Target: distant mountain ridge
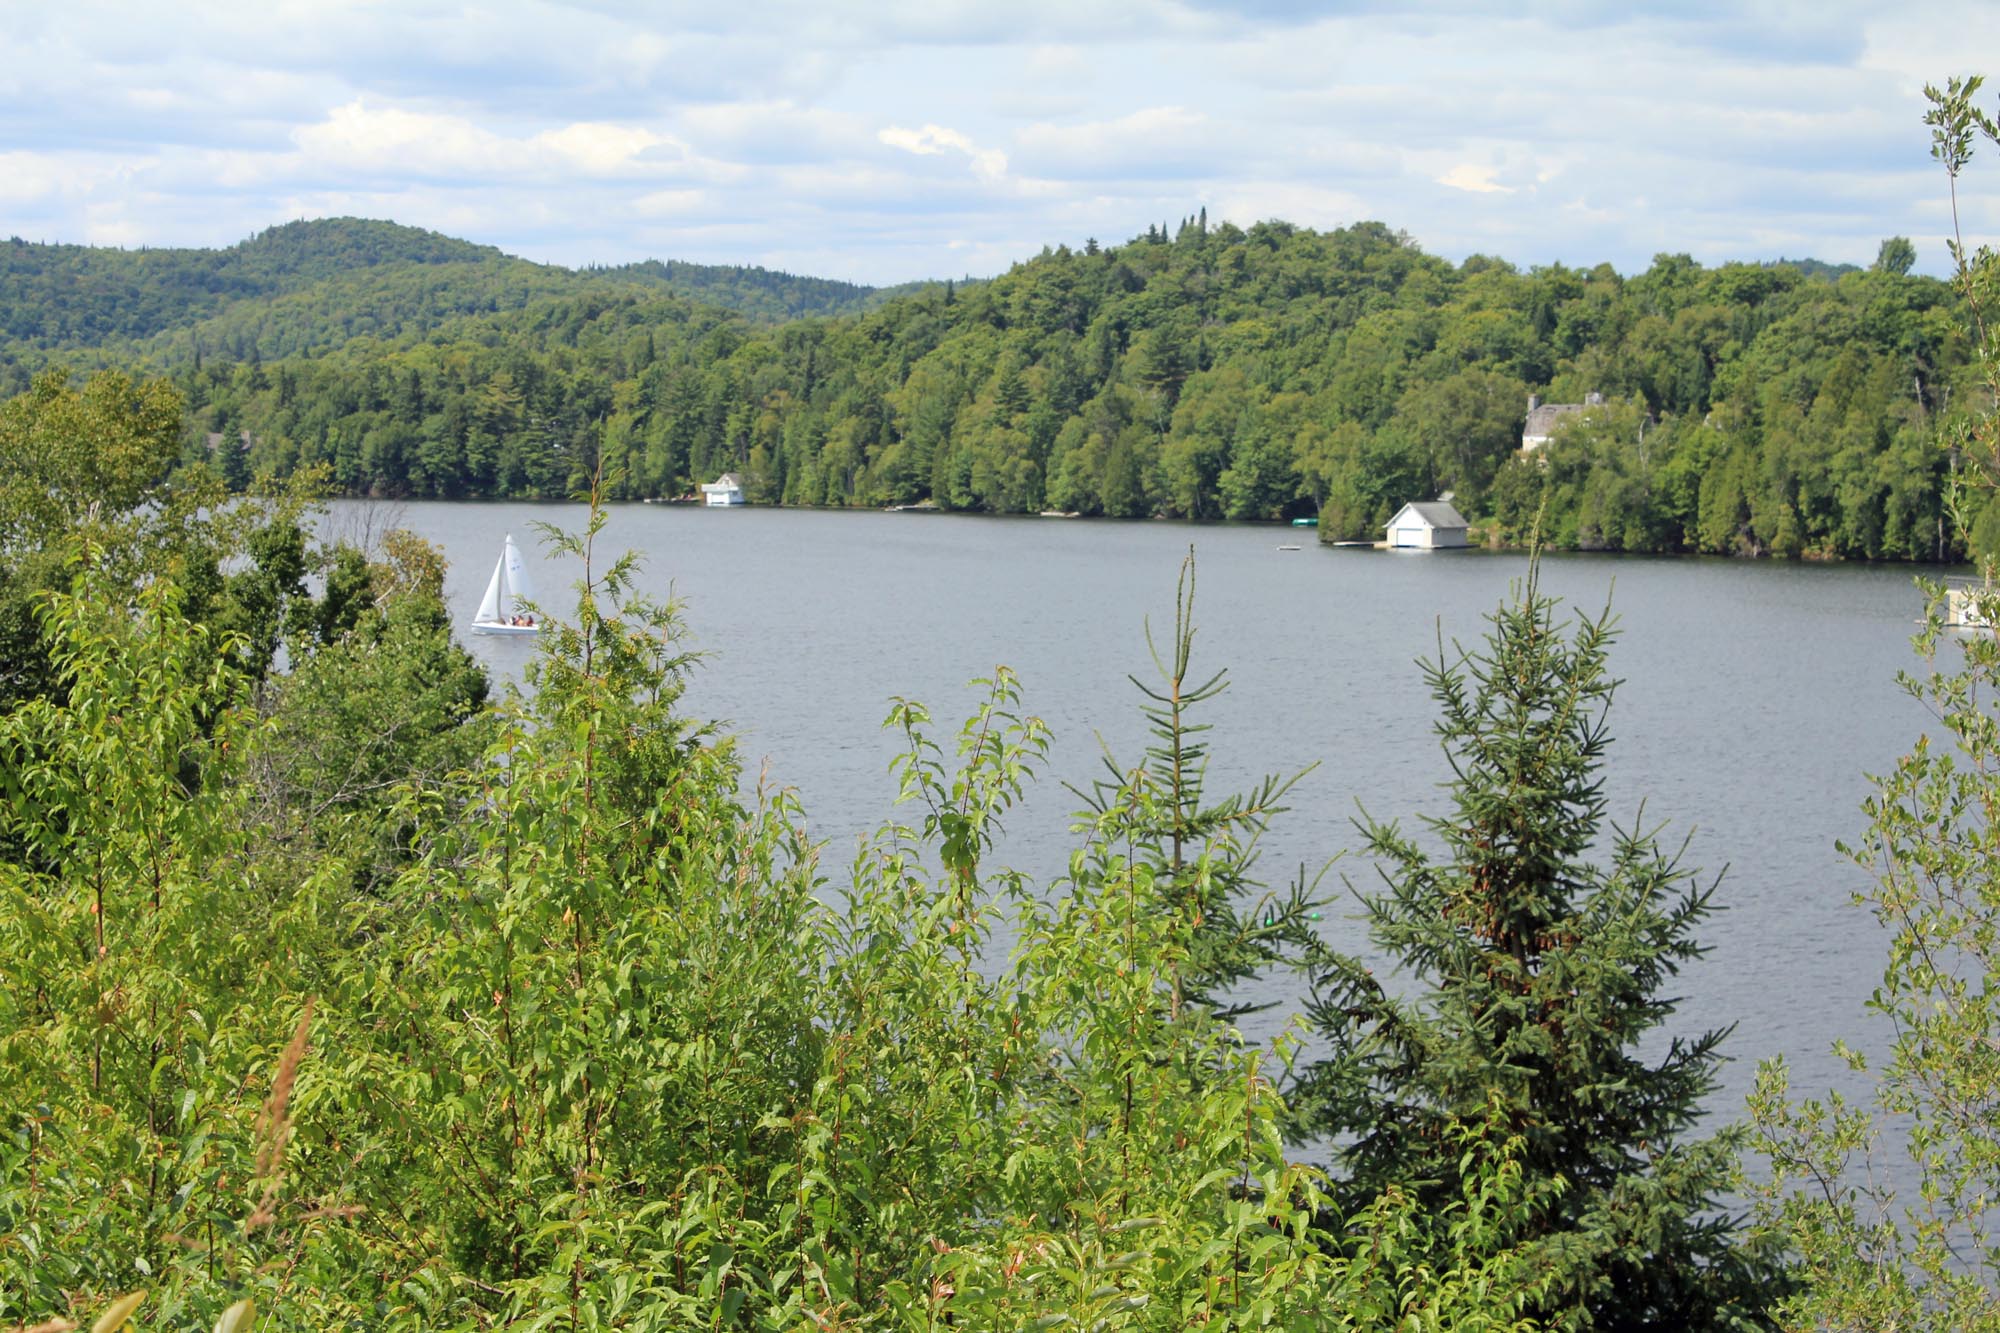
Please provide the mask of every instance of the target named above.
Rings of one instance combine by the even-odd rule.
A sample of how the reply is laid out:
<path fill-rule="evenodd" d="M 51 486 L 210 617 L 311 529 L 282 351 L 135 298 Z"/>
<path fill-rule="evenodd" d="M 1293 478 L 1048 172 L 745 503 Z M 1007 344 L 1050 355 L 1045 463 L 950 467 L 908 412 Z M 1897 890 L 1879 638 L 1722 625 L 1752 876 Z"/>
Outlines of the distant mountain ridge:
<path fill-rule="evenodd" d="M 353 217 L 283 223 L 224 249 L 168 248 L 123 249 L 10 240 L 0 243 L 0 362 L 36 362 L 86 350 L 171 366 L 207 354 L 242 360 L 312 353 L 361 337 L 392 338 L 411 331 L 422 333 L 453 317 L 482 315 L 605 290 L 678 295 L 764 323 L 862 312 L 923 283 L 883 289 L 744 266 L 650 260 L 619 266 L 574 270 L 509 256 L 499 249 L 392 222 Z"/>

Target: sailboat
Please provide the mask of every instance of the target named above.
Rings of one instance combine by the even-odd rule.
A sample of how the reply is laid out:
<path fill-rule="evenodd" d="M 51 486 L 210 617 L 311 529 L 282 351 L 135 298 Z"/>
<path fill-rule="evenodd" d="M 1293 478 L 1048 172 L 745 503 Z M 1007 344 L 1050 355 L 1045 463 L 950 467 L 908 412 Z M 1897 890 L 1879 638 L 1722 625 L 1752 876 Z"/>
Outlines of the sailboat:
<path fill-rule="evenodd" d="M 473 633 L 495 635 L 534 635 L 539 628 L 522 604 L 532 602 L 532 596 L 519 550 L 507 533 L 501 555 L 470 628 Z"/>

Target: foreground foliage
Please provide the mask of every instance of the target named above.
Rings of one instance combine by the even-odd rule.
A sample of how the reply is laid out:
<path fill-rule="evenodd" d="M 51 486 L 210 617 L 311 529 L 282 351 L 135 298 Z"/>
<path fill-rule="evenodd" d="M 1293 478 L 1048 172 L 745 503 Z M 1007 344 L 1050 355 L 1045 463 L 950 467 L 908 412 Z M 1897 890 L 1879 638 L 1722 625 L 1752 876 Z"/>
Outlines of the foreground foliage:
<path fill-rule="evenodd" d="M 1868 828 L 1848 852 L 1871 881 L 1856 900 L 1873 912 L 1889 936 L 1889 959 L 1868 1006 L 1893 1035 L 1884 1058 L 1874 1061 L 1843 1043 L 1838 1051 L 1866 1082 L 1866 1096 L 1794 1096 L 1788 1066 L 1780 1059 L 1761 1067 L 1752 1107 L 1760 1149 L 1771 1168 L 1757 1191 L 1766 1221 L 1795 1249 L 1805 1287 L 1781 1309 L 1787 1326 L 1799 1329 L 1925 1327 L 2000 1330 L 2000 1004 L 2000 712 L 2000 639 L 1989 629 L 1962 631 L 1946 641 L 1944 590 L 1933 587 L 1929 617 L 1916 642 L 1925 668 L 1902 678 L 1903 689 L 1930 714 L 1929 731 L 1880 778 L 1864 807 Z M 1983 81 L 1975 77 L 1928 89 L 1934 156 L 1948 173 L 1956 219 L 1958 181 L 1980 140 L 2000 146 L 2000 128 L 1975 102 Z M 2000 327 L 1993 322 L 2000 258 L 1953 238 L 1956 284 L 1965 304 L 1987 403 L 2000 402 Z M 1958 500 L 1971 511 L 1988 502 L 2000 482 L 2000 421 L 1989 415 L 1966 424 L 1946 442 L 1967 466 Z M 1976 603 L 1988 626 L 2000 624 L 1991 559 Z"/>
<path fill-rule="evenodd" d="M 0 1320 L 78 1320 L 143 1289 L 145 1318 L 173 1326 L 240 1322 L 303 1328 L 1055 1327 L 1510 1328 L 1586 1316 L 1593 1291 L 1541 1236 L 1572 1186 L 1502 1082 L 1456 1101 L 1435 1142 L 1457 1168 L 1332 1181 L 1286 1156 L 1294 1040 L 1249 1049 L 1229 1025 L 1231 989 L 1312 949 L 1310 885 L 1265 894 L 1255 879 L 1256 844 L 1290 786 L 1276 778 L 1230 796 L 1208 790 L 1202 707 L 1225 683 L 1194 671 L 1191 561 L 1142 697 L 1153 744 L 1084 789 L 1067 874 L 1040 886 L 989 863 L 999 825 L 1037 769 L 1048 738 L 1004 668 L 955 739 L 939 738 L 921 705 L 899 700 L 889 720 L 906 744 L 895 775 L 911 824 L 890 823 L 835 877 L 782 791 L 746 797 L 731 745 L 677 710 L 689 657 L 673 610 L 637 596 L 632 564 L 598 557 L 601 506 L 580 536 L 551 535 L 586 571 L 569 619 L 548 618 L 528 688 L 486 708 L 484 679 L 449 638 L 435 552 L 393 533 L 372 553 L 306 545 L 300 493 L 232 501 L 198 470 L 168 483 L 159 449 L 132 451 L 129 511 L 15 505 L 30 523 L 0 557 L 43 572 L 20 599 L 35 618 L 31 660 L 0 734 Z M 63 443 L 69 417 L 142 426 L 152 408 L 103 379 L 87 399 L 55 380 L 2 424 Z"/>
<path fill-rule="evenodd" d="M 1752 1103 L 1759 1149 L 1771 1171 L 1757 1188 L 1765 1218 L 1796 1250 L 1806 1289 L 1784 1307 L 1787 1328 L 2000 1328 L 2000 1253 L 1995 1200 L 2000 1198 L 2000 1060 L 1996 1060 L 2000 848 L 1993 815 L 2000 809 L 2000 724 L 1992 700 L 2000 674 L 2000 643 L 1987 633 L 1968 638 L 1951 669 L 1937 665 L 1942 607 L 1936 603 L 1921 645 L 1932 667 L 1905 679 L 1905 689 L 1931 712 L 1936 727 L 1879 780 L 1865 807 L 1870 825 L 1850 853 L 1873 881 L 1862 898 L 1890 935 L 1888 962 L 1868 1007 L 1887 1020 L 1894 1037 L 1879 1064 L 1843 1043 L 1839 1051 L 1870 1088 L 1866 1096 L 1795 1096 L 1782 1059 L 1762 1065 Z"/>
<path fill-rule="evenodd" d="M 1 1319 L 87 1318 L 124 1293 L 146 1290 L 145 1317 L 171 1326 L 259 1316 L 266 1327 L 1053 1327 L 1513 1327 L 1547 1284 L 1503 1239 L 1526 1196 L 1519 1143 L 1496 1124 L 1467 1129 L 1464 1149 L 1489 1163 L 1443 1200 L 1392 1188 L 1333 1219 L 1320 1176 L 1285 1157 L 1287 1046 L 1246 1050 L 1199 993 L 1245 969 L 1259 938 L 1230 907 L 1278 786 L 1219 804 L 1203 797 L 1182 699 L 1161 713 L 1163 748 L 1095 787 L 1066 880 L 1039 888 L 985 864 L 997 824 L 1032 774 L 1046 738 L 1004 670 L 954 742 L 937 742 L 919 705 L 898 704 L 902 791 L 922 820 L 884 828 L 833 885 L 782 793 L 743 804 L 731 747 L 676 712 L 686 656 L 672 611 L 634 596 L 630 563 L 597 560 L 598 517 L 570 546 L 587 570 L 572 620 L 552 626 L 529 693 L 508 699 L 488 728 L 468 714 L 430 734 L 484 738 L 485 755 L 445 774 L 423 746 L 402 749 L 393 797 L 329 777 L 313 735 L 352 716 L 321 699 L 310 652 L 270 708 L 229 635 L 190 620 L 171 579 L 129 590 L 87 546 L 69 590 L 40 603 L 61 689 L 6 716 L 4 830 L 24 850 L 0 866 Z M 403 657 L 392 604 L 321 652 L 364 673 Z M 297 818 L 301 804 L 392 837 L 313 839 Z M 1184 604 L 1163 691 L 1175 699 L 1192 640 Z M 1002 926 L 1018 941 L 1004 967 L 991 954 Z"/>

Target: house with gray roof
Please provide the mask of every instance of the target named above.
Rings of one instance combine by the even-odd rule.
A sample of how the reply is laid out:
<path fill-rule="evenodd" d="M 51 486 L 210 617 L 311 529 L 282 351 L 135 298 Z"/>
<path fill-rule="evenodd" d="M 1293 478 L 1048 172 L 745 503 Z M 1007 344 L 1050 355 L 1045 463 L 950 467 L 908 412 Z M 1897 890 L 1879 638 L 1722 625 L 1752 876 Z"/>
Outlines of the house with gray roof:
<path fill-rule="evenodd" d="M 1386 545 L 1392 548 L 1411 549 L 1436 549 L 1468 546 L 1467 521 L 1448 500 L 1406 503 L 1385 526 L 1387 534 Z"/>
<path fill-rule="evenodd" d="M 1529 409 L 1523 431 L 1521 447 L 1524 452 L 1530 452 L 1547 443 L 1552 437 L 1557 426 L 1565 419 L 1581 413 L 1587 408 L 1605 405 L 1602 393 L 1593 392 L 1586 395 L 1584 403 L 1543 403 L 1538 394 L 1529 397 Z"/>

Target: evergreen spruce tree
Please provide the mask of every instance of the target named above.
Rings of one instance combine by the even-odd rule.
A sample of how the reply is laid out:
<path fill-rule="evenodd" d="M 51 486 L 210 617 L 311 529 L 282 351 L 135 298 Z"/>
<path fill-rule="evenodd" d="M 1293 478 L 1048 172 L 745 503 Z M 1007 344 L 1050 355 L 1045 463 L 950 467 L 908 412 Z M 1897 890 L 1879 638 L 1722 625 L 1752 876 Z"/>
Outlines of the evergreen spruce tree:
<path fill-rule="evenodd" d="M 1087 788 L 1069 788 L 1084 801 L 1079 826 L 1162 889 L 1165 899 L 1196 923 L 1173 970 L 1169 999 L 1174 1011 L 1191 1002 L 1230 1022 L 1269 1007 L 1242 997 L 1237 988 L 1274 970 L 1294 968 L 1316 939 L 1317 884 L 1302 873 L 1280 891 L 1254 877 L 1261 839 L 1292 788 L 1311 768 L 1289 777 L 1267 776 L 1250 790 L 1216 798 L 1207 787 L 1210 723 L 1194 721 L 1196 712 L 1228 689 L 1226 669 L 1201 678 L 1192 669 L 1196 559 L 1191 546 L 1177 578 L 1173 636 L 1163 647 L 1147 624 L 1146 637 L 1158 684 L 1127 677 L 1146 701 L 1140 706 L 1152 739 L 1140 764 L 1127 769 L 1106 753 L 1105 774 Z"/>
<path fill-rule="evenodd" d="M 1464 1149 L 1468 1133 L 1511 1144 L 1523 1169 L 1525 1200 L 1493 1242 L 1527 1248 L 1550 1283 L 1535 1315 L 1542 1327 L 1570 1329 L 1702 1329 L 1763 1326 L 1761 1311 L 1781 1290 L 1774 1267 L 1717 1204 L 1733 1173 L 1735 1136 L 1688 1138 L 1715 1077 L 1723 1031 L 1670 1040 L 1643 1059 L 1638 1046 L 1675 1011 L 1663 990 L 1682 964 L 1702 954 L 1694 929 L 1711 911 L 1711 892 L 1649 833 L 1609 827 L 1602 775 L 1614 681 L 1606 671 L 1611 615 L 1564 622 L 1531 571 L 1524 586 L 1492 616 L 1483 652 L 1443 651 L 1424 670 L 1442 715 L 1435 727 L 1452 767 L 1450 814 L 1425 820 L 1440 849 L 1429 853 L 1393 823 L 1362 821 L 1388 890 L 1364 899 L 1373 942 L 1404 971 L 1394 994 L 1357 960 L 1323 951 L 1314 961 L 1312 1019 L 1331 1048 L 1302 1086 L 1309 1131 L 1340 1142 L 1342 1203 L 1351 1209 L 1399 1187 L 1440 1202 L 1456 1196 L 1481 1163 Z"/>
<path fill-rule="evenodd" d="M 215 450 L 219 474 L 230 493 L 240 494 L 248 489 L 252 476 L 248 455 L 248 444 L 241 429 L 233 419 L 225 419 Z"/>

